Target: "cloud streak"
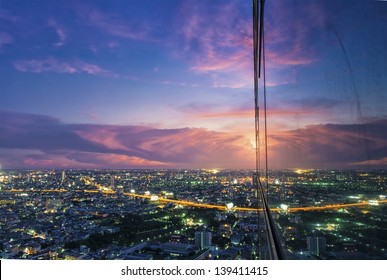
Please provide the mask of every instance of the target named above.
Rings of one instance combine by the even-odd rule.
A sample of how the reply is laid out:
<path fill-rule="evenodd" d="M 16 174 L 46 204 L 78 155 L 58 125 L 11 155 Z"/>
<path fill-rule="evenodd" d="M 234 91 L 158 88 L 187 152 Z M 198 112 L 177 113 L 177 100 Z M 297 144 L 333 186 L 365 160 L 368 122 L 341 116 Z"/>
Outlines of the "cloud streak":
<path fill-rule="evenodd" d="M 6 111 L 0 111 L 1 122 L 0 149 L 0 160 L 3 166 L 10 168 L 53 168 L 57 167 L 80 168 L 134 168 L 143 167 L 202 168 L 216 167 L 231 168 L 252 168 L 254 160 L 253 146 L 245 136 L 232 133 L 217 132 L 199 128 L 164 129 L 147 126 L 131 126 L 76 124 L 65 124 L 51 117 Z M 336 125 L 332 124 L 310 126 L 303 129 L 269 133 L 269 160 L 271 168 L 291 168 L 295 167 L 318 168 L 353 168 L 357 167 L 380 168 L 385 167 L 387 155 L 387 119 L 361 124 Z"/>
<path fill-rule="evenodd" d="M 177 22 L 178 29 L 182 44 L 181 48 L 183 56 L 189 56 L 191 61 L 191 71 L 199 73 L 213 74 L 213 87 L 229 87 L 234 88 L 248 86 L 248 81 L 243 77 L 247 75 L 246 71 L 249 67 L 251 59 L 251 47 L 250 25 L 249 21 L 240 16 L 242 12 L 236 2 L 229 2 L 222 5 L 213 5 L 209 8 L 204 5 L 200 2 L 184 1 L 180 13 L 182 15 Z M 230 75 L 236 75 L 238 73 L 239 83 L 230 82 Z"/>
<path fill-rule="evenodd" d="M 213 80 L 213 87 L 228 87 L 232 88 L 251 87 L 253 62 L 252 47 L 252 21 L 241 16 L 244 12 L 238 2 L 228 2 L 223 5 L 212 5 L 208 8 L 199 2 L 186 1 L 181 9 L 182 16 L 178 22 L 179 30 L 183 44 L 181 48 L 185 55 L 191 56 L 191 70 L 199 73 L 212 74 Z M 314 34 L 325 27 L 325 18 L 324 9 L 317 4 L 311 3 L 306 3 L 297 9 L 286 7 L 275 0 L 267 10 L 266 39 L 266 57 L 269 74 L 267 84 L 273 86 L 296 82 L 292 75 L 287 77 L 283 73 L 288 72 L 294 67 L 310 65 L 318 61 L 316 51 L 309 46 Z M 275 76 L 279 69 L 279 73 L 280 77 Z M 270 13 L 275 10 L 275 15 Z"/>
<path fill-rule="evenodd" d="M 145 22 L 135 21 L 126 21 L 116 14 L 112 13 L 108 13 L 91 6 L 82 5 L 77 8 L 78 15 L 83 19 L 84 19 L 89 26 L 95 27 L 105 33 L 121 38 L 133 40 L 150 41 L 149 30 Z"/>
<path fill-rule="evenodd" d="M 10 162 L 14 168 L 18 167 L 33 168 L 35 164 L 38 167 L 49 163 L 52 167 L 65 165 L 71 167 L 112 167 L 119 168 L 152 167 L 233 167 L 237 162 L 241 167 L 249 165 L 249 143 L 243 136 L 192 128 L 168 129 L 162 129 L 144 126 L 125 126 L 78 124 L 64 124 L 53 118 L 37 115 L 16 113 L 7 111 L 0 111 L 0 116 L 5 121 L 0 124 L 0 128 L 3 132 L 0 138 L 0 160 L 5 167 Z M 8 152 L 12 150 L 26 151 L 26 154 L 15 154 Z"/>
<path fill-rule="evenodd" d="M 8 33 L 2 32 L 0 30 L 0 52 L 2 49 L 4 45 L 5 47 L 5 45 L 13 43 L 13 39 Z"/>
<path fill-rule="evenodd" d="M 7 10 L 1 9 L 0 10 L 0 20 L 2 20 L 15 23 L 16 22 L 20 21 L 21 17 L 17 16 L 14 15 Z"/>
<path fill-rule="evenodd" d="M 361 124 L 345 124 L 341 125 L 337 124 L 315 125 L 300 129 L 275 133 L 270 136 L 269 145 L 270 152 L 269 156 L 274 159 L 274 165 L 281 167 L 288 166 L 313 168 L 311 167 L 330 168 L 353 168 L 357 167 L 372 168 L 386 168 L 385 159 L 387 155 L 387 119 Z"/>
<path fill-rule="evenodd" d="M 88 63 L 80 60 L 76 60 L 71 62 L 59 61 L 58 59 L 51 57 L 43 59 L 19 60 L 15 61 L 13 65 L 18 71 L 25 72 L 39 73 L 46 72 L 64 73 L 69 74 L 84 73 L 97 76 L 110 77 L 120 77 L 120 75 L 114 73 L 108 70 L 102 68 L 97 65 Z"/>
<path fill-rule="evenodd" d="M 64 45 L 66 41 L 67 37 L 67 35 L 64 29 L 53 19 L 52 19 L 48 21 L 48 26 L 54 29 L 58 37 L 58 42 L 54 43 L 54 46 L 59 47 Z"/>

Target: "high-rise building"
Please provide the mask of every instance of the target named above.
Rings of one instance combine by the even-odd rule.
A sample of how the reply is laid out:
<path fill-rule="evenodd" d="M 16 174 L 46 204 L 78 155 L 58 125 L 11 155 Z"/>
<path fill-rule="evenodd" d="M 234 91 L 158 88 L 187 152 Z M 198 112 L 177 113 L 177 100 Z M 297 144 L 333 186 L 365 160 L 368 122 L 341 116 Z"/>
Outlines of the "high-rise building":
<path fill-rule="evenodd" d="M 110 181 L 110 185 L 111 189 L 114 189 L 114 177 L 112 176 Z"/>
<path fill-rule="evenodd" d="M 64 182 L 66 175 L 64 170 L 63 169 L 61 176 L 61 181 Z"/>
<path fill-rule="evenodd" d="M 307 245 L 308 251 L 312 254 L 319 256 L 321 256 L 326 253 L 326 238 L 324 237 L 312 236 L 308 236 L 307 239 Z"/>
<path fill-rule="evenodd" d="M 195 232 L 195 245 L 198 247 L 202 249 L 206 249 L 210 247 L 211 246 L 212 236 L 211 232 L 203 230 L 204 231 L 199 231 Z"/>

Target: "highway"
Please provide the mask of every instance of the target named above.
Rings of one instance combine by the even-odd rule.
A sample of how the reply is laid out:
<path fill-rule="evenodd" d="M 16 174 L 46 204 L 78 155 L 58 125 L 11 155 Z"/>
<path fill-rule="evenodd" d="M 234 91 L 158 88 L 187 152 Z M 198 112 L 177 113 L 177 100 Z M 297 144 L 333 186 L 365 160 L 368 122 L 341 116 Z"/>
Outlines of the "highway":
<path fill-rule="evenodd" d="M 242 211 L 257 211 L 257 208 L 239 207 L 234 207 L 230 209 L 225 205 L 218 205 L 201 203 L 197 203 L 188 201 L 180 200 L 176 200 L 159 197 L 157 201 L 161 203 L 171 203 L 180 205 L 193 207 L 213 209 L 225 211 L 225 210 Z M 289 207 L 287 211 L 289 212 L 306 211 L 320 211 L 324 210 L 337 209 L 349 207 L 364 207 L 370 204 L 366 201 L 361 201 L 363 202 L 344 204 L 337 204 L 321 206 L 292 207 Z M 144 195 L 128 193 L 123 193 L 124 195 L 134 197 L 147 199 L 151 199 L 152 195 Z M 270 210 L 274 212 L 285 211 L 279 208 L 271 208 Z M 387 203 L 387 200 L 379 200 L 378 202 L 379 204 L 383 203 Z"/>
<path fill-rule="evenodd" d="M 223 211 L 229 210 L 236 211 L 257 211 L 257 208 L 239 207 L 228 208 L 226 205 L 219 205 L 202 203 L 198 203 L 189 201 L 181 200 L 177 200 L 160 197 L 154 195 L 150 195 L 130 193 L 125 193 L 124 191 L 123 195 L 130 197 L 154 200 L 156 199 L 156 201 L 163 204 L 170 203 L 184 206 L 202 208 L 213 209 Z M 339 204 L 335 204 L 319 206 L 291 207 L 291 206 L 286 210 L 287 212 L 310 211 L 320 211 L 336 209 L 351 207 L 364 207 L 370 205 L 368 201 L 362 201 L 355 203 Z M 98 188 L 95 190 L 77 190 L 78 192 L 91 193 L 102 193 L 108 195 L 114 195 L 118 192 L 102 186 L 94 182 L 93 185 Z M 33 190 L 13 189 L 11 190 L 4 190 L 7 192 L 14 192 L 23 193 L 30 192 L 53 193 L 64 193 L 68 191 L 64 189 L 50 190 Z M 271 208 L 270 210 L 273 212 L 279 212 L 284 210 L 277 208 Z M 377 203 L 382 204 L 387 203 L 387 199 L 385 200 L 378 200 Z"/>

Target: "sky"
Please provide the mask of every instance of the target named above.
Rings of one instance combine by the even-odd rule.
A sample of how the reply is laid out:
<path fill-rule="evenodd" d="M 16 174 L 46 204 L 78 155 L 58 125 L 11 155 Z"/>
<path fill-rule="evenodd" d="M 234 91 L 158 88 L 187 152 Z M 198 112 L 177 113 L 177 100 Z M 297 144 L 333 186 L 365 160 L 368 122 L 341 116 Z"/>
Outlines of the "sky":
<path fill-rule="evenodd" d="M 0 163 L 3 169 L 74 168 L 254 168 L 255 159 L 252 30 L 252 6 L 250 0 L 134 0 L 96 1 L 1 0 L 0 5 Z M 369 0 L 266 0 L 265 35 L 268 144 L 269 169 L 298 168 L 387 168 L 387 1 Z"/>

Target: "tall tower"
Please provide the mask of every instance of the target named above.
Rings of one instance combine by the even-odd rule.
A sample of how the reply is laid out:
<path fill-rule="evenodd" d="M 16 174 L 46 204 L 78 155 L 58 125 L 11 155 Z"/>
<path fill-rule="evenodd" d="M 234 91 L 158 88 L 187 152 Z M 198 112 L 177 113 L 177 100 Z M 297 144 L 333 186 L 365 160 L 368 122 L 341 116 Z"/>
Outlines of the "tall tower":
<path fill-rule="evenodd" d="M 111 189 L 114 189 L 114 176 L 111 176 L 110 185 Z"/>
<path fill-rule="evenodd" d="M 308 252 L 309 250 L 312 254 L 320 256 L 326 253 L 326 239 L 325 237 L 309 236 L 307 238 L 307 244 Z"/>
<path fill-rule="evenodd" d="M 64 170 L 62 170 L 61 177 L 61 182 L 63 183 L 65 179 L 66 175 Z"/>
<path fill-rule="evenodd" d="M 195 232 L 195 245 L 200 248 L 202 249 L 206 249 L 210 247 L 211 245 L 212 236 L 211 232 L 204 230 L 200 231 Z"/>

